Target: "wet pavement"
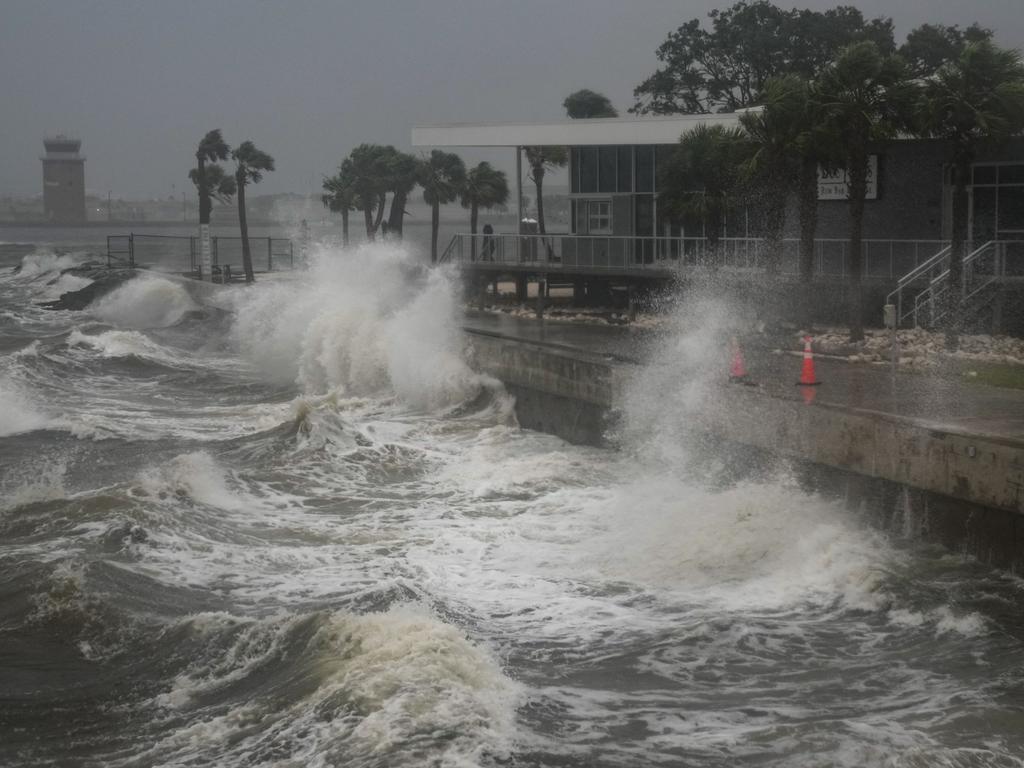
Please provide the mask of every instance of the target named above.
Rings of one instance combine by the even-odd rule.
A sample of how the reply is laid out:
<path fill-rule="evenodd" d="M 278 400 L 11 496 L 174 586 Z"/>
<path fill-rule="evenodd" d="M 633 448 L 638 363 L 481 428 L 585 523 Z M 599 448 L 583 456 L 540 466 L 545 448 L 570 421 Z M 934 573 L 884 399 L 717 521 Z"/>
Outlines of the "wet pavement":
<path fill-rule="evenodd" d="M 809 399 L 816 405 L 843 407 L 910 419 L 933 429 L 989 437 L 1024 444 L 1024 391 L 965 382 L 959 374 L 894 371 L 890 365 L 851 364 L 843 360 L 815 356 L 815 369 L 821 385 L 811 388 L 797 386 L 802 366 L 802 355 L 778 350 L 763 336 L 748 344 L 743 351 L 751 383 L 770 395 L 790 399 Z M 628 363 L 657 364 L 656 349 L 660 333 L 623 326 L 588 325 L 526 319 L 500 314 L 474 312 L 466 316 L 462 326 L 474 332 L 492 333 L 560 348 L 579 350 Z M 722 386 L 743 386 L 728 383 L 730 352 L 722 349 Z"/>

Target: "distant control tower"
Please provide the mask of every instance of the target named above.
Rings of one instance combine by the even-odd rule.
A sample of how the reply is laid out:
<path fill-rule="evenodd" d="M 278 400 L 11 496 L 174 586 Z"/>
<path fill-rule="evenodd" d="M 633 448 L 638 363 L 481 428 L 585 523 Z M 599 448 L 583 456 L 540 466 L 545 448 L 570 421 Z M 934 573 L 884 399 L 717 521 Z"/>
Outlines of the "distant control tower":
<path fill-rule="evenodd" d="M 43 179 L 44 207 L 46 219 L 55 223 L 77 223 L 86 221 L 84 174 L 85 157 L 78 154 L 82 141 L 61 135 L 44 138 L 45 155 L 40 158 L 43 165 Z"/>

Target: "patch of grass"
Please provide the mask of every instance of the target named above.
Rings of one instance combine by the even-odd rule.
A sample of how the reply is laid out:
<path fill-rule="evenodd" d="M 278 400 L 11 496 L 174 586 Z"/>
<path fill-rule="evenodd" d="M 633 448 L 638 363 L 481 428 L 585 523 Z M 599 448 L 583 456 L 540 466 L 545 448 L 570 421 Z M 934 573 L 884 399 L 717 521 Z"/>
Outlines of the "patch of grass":
<path fill-rule="evenodd" d="M 969 382 L 1007 388 L 1024 389 L 1024 365 L 985 363 L 971 363 L 962 374 L 965 380 Z"/>

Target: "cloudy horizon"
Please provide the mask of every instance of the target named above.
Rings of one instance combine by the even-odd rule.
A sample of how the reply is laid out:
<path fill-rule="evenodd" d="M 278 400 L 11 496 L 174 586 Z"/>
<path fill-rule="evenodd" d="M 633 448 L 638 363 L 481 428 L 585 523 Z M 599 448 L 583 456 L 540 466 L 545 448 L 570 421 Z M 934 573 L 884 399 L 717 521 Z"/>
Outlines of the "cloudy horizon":
<path fill-rule="evenodd" d="M 409 132 L 414 124 L 466 121 L 522 121 L 563 119 L 562 98 L 584 86 L 606 94 L 622 113 L 633 103 L 632 89 L 658 66 L 654 52 L 673 28 L 731 2 L 648 0 L 631 4 L 602 0 L 550 5 L 534 0 L 514 4 L 457 0 L 427 3 L 387 1 L 355 6 L 309 0 L 288 4 L 220 0 L 161 4 L 105 1 L 68 3 L 7 0 L 0 36 L 0 64 L 8 75 L 0 85 L 6 139 L 0 149 L 0 194 L 32 195 L 41 192 L 42 136 L 64 132 L 82 139 L 88 192 L 126 198 L 163 197 L 191 190 L 187 172 L 196 141 L 210 128 L 220 128 L 231 145 L 249 138 L 276 158 L 278 171 L 268 175 L 254 194 L 314 193 L 352 147 L 364 142 L 388 144 L 412 152 Z M 945 2 L 892 3 L 869 0 L 853 3 L 868 17 L 893 16 L 898 41 L 912 28 L 924 22 L 966 25 L 976 21 L 994 30 L 998 44 L 1019 49 L 1024 43 L 1024 18 L 1017 0 L 994 0 L 982 6 Z M 509 167 L 511 156 L 465 151 L 467 161 L 487 158 Z M 826 9 L 837 3 L 807 0 L 779 5 Z"/>

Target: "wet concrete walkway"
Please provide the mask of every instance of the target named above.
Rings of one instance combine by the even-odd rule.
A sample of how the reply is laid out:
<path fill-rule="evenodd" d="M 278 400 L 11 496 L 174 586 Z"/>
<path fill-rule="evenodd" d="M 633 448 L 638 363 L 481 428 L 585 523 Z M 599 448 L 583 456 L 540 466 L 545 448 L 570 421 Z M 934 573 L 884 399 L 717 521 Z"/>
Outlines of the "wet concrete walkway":
<path fill-rule="evenodd" d="M 1024 445 L 1024 390 L 1007 389 L 966 382 L 958 375 L 894 371 L 889 365 L 850 364 L 842 360 L 815 357 L 816 373 L 822 384 L 813 388 L 814 405 L 843 407 L 907 419 L 927 428 L 994 439 Z M 661 333 L 620 326 L 601 326 L 526 319 L 502 314 L 472 312 L 462 322 L 466 331 L 499 335 L 558 348 L 581 351 L 627 363 L 657 365 Z M 777 398 L 801 400 L 804 396 L 803 388 L 796 386 L 802 367 L 801 355 L 771 349 L 771 343 L 763 339 L 744 350 L 749 377 L 763 391 Z M 728 384 L 729 352 L 723 348 L 721 359 L 722 386 L 743 386 Z"/>

